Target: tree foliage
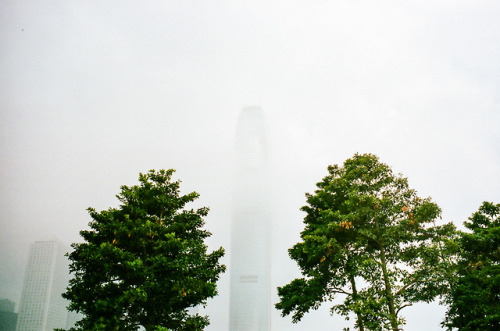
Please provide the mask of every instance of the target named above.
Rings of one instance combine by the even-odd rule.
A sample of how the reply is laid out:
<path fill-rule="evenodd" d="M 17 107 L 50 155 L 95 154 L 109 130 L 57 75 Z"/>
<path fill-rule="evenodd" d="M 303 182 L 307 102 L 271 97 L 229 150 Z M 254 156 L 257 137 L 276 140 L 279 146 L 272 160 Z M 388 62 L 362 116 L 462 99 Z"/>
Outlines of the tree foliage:
<path fill-rule="evenodd" d="M 90 230 L 81 231 L 84 242 L 71 245 L 74 249 L 69 255 L 73 277 L 64 296 L 71 301 L 69 309 L 81 313 L 85 316 L 77 325 L 77 330 L 138 330 L 141 326 L 148 330 L 168 329 L 173 330 L 201 330 L 209 323 L 208 317 L 190 314 L 188 308 L 203 304 L 217 293 L 216 282 L 226 267 L 218 262 L 224 254 L 223 247 L 208 254 L 204 239 L 212 234 L 204 229 L 204 219 L 209 208 L 185 209 L 185 205 L 195 200 L 199 195 L 195 192 L 184 195 L 179 194 L 179 181 L 171 181 L 174 170 L 151 171 L 139 175 L 139 185 L 121 187 L 121 193 L 116 196 L 120 202 L 119 207 L 98 212 L 92 208 L 88 209 L 92 220 L 89 224 Z"/>
<path fill-rule="evenodd" d="M 290 257 L 297 262 L 304 277 L 294 280 L 289 284 L 277 289 L 281 301 L 275 305 L 281 310 L 283 316 L 292 314 L 292 321 L 297 322 L 311 309 L 317 309 L 322 302 L 344 298 L 340 303 L 336 300 L 330 311 L 345 316 L 354 313 L 356 317 L 355 326 L 361 330 L 375 330 L 390 329 L 397 331 L 405 321 L 400 315 L 400 310 L 416 302 L 429 302 L 445 292 L 447 281 L 447 260 L 443 255 L 444 245 L 443 241 L 455 232 L 453 225 L 436 226 L 433 222 L 440 217 L 440 208 L 428 198 L 419 198 L 414 190 L 410 189 L 406 178 L 394 174 L 389 166 L 380 162 L 376 156 L 369 154 L 356 154 L 353 158 L 346 160 L 342 168 L 336 165 L 328 166 L 328 175 L 318 184 L 314 194 L 306 194 L 308 204 L 300 209 L 306 213 L 304 220 L 305 227 L 301 234 L 302 241 L 294 245 L 289 251 Z"/>
<path fill-rule="evenodd" d="M 476 212 L 463 224 L 471 231 L 462 233 L 459 239 L 459 255 L 456 267 L 456 282 L 452 285 L 450 294 L 445 301 L 450 304 L 444 324 L 448 329 L 457 328 L 461 330 L 500 330 L 500 204 L 494 204 L 490 202 L 484 202 Z"/>

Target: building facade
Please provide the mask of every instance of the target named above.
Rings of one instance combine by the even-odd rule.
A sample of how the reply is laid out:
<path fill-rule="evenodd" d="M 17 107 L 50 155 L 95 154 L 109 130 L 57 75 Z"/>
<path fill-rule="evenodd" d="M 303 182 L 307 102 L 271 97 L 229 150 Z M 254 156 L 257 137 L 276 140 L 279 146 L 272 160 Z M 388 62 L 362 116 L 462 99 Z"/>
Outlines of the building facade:
<path fill-rule="evenodd" d="M 270 330 L 271 318 L 270 257 L 271 244 L 270 239 L 271 221 L 269 203 L 268 175 L 267 162 L 267 147 L 263 115 L 260 107 L 245 107 L 239 115 L 236 139 L 237 158 L 236 163 L 232 224 L 231 232 L 230 271 L 230 308 L 229 331 L 265 331 Z"/>
<path fill-rule="evenodd" d="M 43 331 L 66 327 L 67 311 L 67 301 L 60 296 L 65 290 L 68 283 L 69 276 L 68 269 L 68 261 L 64 254 L 67 252 L 61 243 L 54 241 L 38 241 L 30 245 L 29 257 L 26 270 L 22 293 L 17 326 L 16 331 L 29 331 L 38 330 Z"/>

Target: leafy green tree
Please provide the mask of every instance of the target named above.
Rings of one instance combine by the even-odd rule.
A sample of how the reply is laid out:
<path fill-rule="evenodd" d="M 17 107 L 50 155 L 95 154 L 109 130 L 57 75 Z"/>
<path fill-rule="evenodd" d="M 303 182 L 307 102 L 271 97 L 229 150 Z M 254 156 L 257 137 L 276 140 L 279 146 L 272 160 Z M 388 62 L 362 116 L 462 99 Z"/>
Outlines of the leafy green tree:
<path fill-rule="evenodd" d="M 290 284 L 277 288 L 280 300 L 275 307 L 281 310 L 283 316 L 291 314 L 293 322 L 297 322 L 311 309 L 317 309 L 322 302 L 343 298 L 343 302 L 334 304 L 330 313 L 344 315 L 348 319 L 352 312 L 356 317 L 355 327 L 361 330 L 376 330 L 389 329 L 396 331 L 405 323 L 399 313 L 402 309 L 416 302 L 429 302 L 446 291 L 448 260 L 444 254 L 444 240 L 456 232 L 452 223 L 437 227 L 434 222 L 440 217 L 440 208 L 428 198 L 419 198 L 414 190 L 410 189 L 406 178 L 394 174 L 389 166 L 380 162 L 376 156 L 369 154 L 356 154 L 353 158 L 346 160 L 342 168 L 336 165 L 328 166 L 328 175 L 319 183 L 314 194 L 306 194 L 308 204 L 300 209 L 306 213 L 304 220 L 305 228 L 301 233 L 302 241 L 294 245 L 289 251 L 290 257 L 297 262 L 304 277 L 293 280 Z"/>
<path fill-rule="evenodd" d="M 500 204 L 494 204 L 490 202 L 483 202 L 478 211 L 473 214 L 464 224 L 471 232 L 467 233 L 462 233 L 459 239 L 459 247 L 460 251 L 457 263 L 457 277 L 446 300 L 450 305 L 444 324 L 448 329 L 457 328 L 461 330 L 500 330 Z"/>
<path fill-rule="evenodd" d="M 139 185 L 121 187 L 121 193 L 116 196 L 120 202 L 119 207 L 98 212 L 91 208 L 88 209 L 92 220 L 89 224 L 90 230 L 80 231 L 85 242 L 72 244 L 74 250 L 68 255 L 71 262 L 70 269 L 74 277 L 63 296 L 70 301 L 69 309 L 84 314 L 83 319 L 77 323 L 77 330 L 136 330 L 142 327 L 148 330 L 202 330 L 209 322 L 208 317 L 190 314 L 188 308 L 207 303 L 207 299 L 217 295 L 216 282 L 226 266 L 219 264 L 219 259 L 225 254 L 222 247 L 209 254 L 203 240 L 212 234 L 202 228 L 209 208 L 185 209 L 185 205 L 200 196 L 195 191 L 182 196 L 179 191 L 179 181 L 171 181 L 174 170 L 151 171 L 139 175 Z"/>

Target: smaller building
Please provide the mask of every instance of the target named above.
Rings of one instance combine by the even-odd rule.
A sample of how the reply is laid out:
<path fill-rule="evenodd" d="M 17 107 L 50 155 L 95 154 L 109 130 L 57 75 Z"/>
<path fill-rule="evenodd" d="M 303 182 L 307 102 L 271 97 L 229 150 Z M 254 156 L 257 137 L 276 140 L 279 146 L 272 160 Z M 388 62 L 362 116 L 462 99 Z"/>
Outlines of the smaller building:
<path fill-rule="evenodd" d="M 16 329 L 17 320 L 18 314 L 14 312 L 15 308 L 15 302 L 11 301 L 12 300 L 0 298 L 0 331 L 15 331 Z"/>

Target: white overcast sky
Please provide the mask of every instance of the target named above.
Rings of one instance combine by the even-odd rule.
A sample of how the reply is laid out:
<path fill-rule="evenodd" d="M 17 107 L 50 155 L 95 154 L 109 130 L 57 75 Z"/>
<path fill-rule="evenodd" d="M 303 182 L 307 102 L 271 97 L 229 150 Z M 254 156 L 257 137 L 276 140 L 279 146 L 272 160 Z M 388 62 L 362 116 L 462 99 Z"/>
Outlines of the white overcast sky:
<path fill-rule="evenodd" d="M 29 243 L 40 239 L 57 238 L 69 244 L 79 240 L 78 233 L 90 220 L 85 210 L 89 205 L 99 210 L 117 205 L 115 197 L 121 184 L 135 185 L 139 173 L 150 169 L 174 168 L 185 192 L 195 190 L 202 194 L 198 204 L 212 207 L 206 225 L 213 233 L 209 246 L 229 248 L 234 137 L 238 112 L 246 105 L 260 105 L 265 115 L 273 176 L 269 186 L 274 202 L 273 241 L 273 286 L 283 285 L 299 274 L 294 262 L 287 257 L 287 251 L 299 238 L 303 215 L 298 209 L 305 203 L 304 192 L 313 192 L 316 183 L 326 174 L 327 164 L 340 163 L 357 152 L 370 152 L 409 178 L 410 183 L 423 197 L 430 196 L 443 208 L 443 221 L 461 224 L 485 200 L 500 203 L 500 2 L 492 0 L 364 1 L 291 0 L 283 1 L 204 1 L 186 0 L 154 1 L 0 0 L 0 296 L 19 302 Z M 274 313 L 272 330 L 340 330 L 345 323 L 341 317 L 330 317 L 326 305 L 296 325 Z M 434 304 L 407 308 L 408 330 L 438 330 L 445 309 Z M 212 324 L 209 330 L 225 330 L 228 322 L 228 272 L 220 283 L 221 296 L 209 303 Z"/>

